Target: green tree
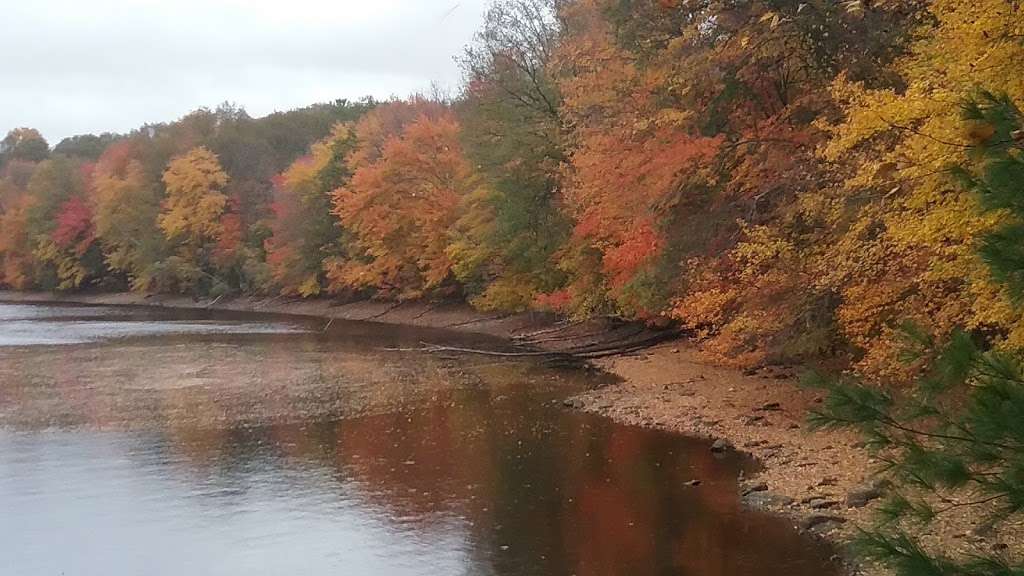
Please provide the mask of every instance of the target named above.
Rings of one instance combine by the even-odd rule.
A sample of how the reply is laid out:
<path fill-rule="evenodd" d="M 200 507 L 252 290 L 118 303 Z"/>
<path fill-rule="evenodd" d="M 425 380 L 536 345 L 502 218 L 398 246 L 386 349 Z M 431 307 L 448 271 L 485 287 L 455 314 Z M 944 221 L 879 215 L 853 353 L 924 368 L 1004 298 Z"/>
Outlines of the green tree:
<path fill-rule="evenodd" d="M 1024 565 L 1014 565 L 998 555 L 979 557 L 952 557 L 922 545 L 907 530 L 912 522 L 934 522 L 969 507 L 981 507 L 993 527 L 1024 513 L 1024 352 L 1000 346 L 999 334 L 956 332 L 941 341 L 913 327 L 906 326 L 904 358 L 918 367 L 916 386 L 906 392 L 896 387 L 883 388 L 848 379 L 813 377 L 808 382 L 829 392 L 824 408 L 812 416 L 812 423 L 820 427 L 854 427 L 862 432 L 887 466 L 883 473 L 892 480 L 879 525 L 864 532 L 857 545 L 867 557 L 890 565 L 901 576 L 1010 576 L 1024 574 Z M 1007 96 L 981 92 L 962 107 L 968 133 L 974 137 L 969 165 L 951 170 L 978 196 L 984 211 L 1001 214 L 1001 224 L 978 240 L 978 246 L 994 277 L 1005 284 L 1020 306 L 1024 280 L 1024 134 L 1024 116 Z"/>
<path fill-rule="evenodd" d="M 104 133 L 99 135 L 90 134 L 78 135 L 62 139 L 54 148 L 53 153 L 95 162 L 101 157 L 106 148 L 121 138 L 118 134 Z"/>
<path fill-rule="evenodd" d="M 487 182 L 485 187 L 466 198 L 450 252 L 455 264 L 455 273 L 475 297 L 474 303 L 483 308 L 522 309 L 530 305 L 537 293 L 558 289 L 563 277 L 552 263 L 552 255 L 567 237 L 569 224 L 555 202 L 559 169 L 565 158 L 561 147 L 559 110 L 562 101 L 549 69 L 562 31 L 554 0 L 502 0 L 494 3 L 486 14 L 484 24 L 460 61 L 467 78 L 463 99 L 458 108 L 467 155 Z"/>
<path fill-rule="evenodd" d="M 0 167 L 12 160 L 22 160 L 34 162 L 38 162 L 46 159 L 50 152 L 48 143 L 37 130 L 30 128 L 18 128 L 10 131 L 0 143 Z"/>

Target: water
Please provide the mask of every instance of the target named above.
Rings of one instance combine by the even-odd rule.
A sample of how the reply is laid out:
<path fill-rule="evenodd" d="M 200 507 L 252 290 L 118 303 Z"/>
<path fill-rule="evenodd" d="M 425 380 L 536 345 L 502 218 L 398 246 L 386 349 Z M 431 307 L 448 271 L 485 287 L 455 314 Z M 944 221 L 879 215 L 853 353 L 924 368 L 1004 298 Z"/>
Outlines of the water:
<path fill-rule="evenodd" d="M 500 347 L 479 337 L 361 323 L 333 323 L 325 333 L 322 322 L 283 317 L 123 308 L 0 305 L 0 575 L 226 575 L 551 575 L 826 576 L 837 572 L 827 560 L 830 552 L 795 533 L 786 522 L 739 507 L 735 477 L 749 462 L 712 456 L 705 442 L 627 426 L 562 408 L 560 400 L 585 387 L 608 383 L 605 377 L 589 372 L 546 369 L 536 363 L 386 350 L 415 347 L 422 341 Z"/>

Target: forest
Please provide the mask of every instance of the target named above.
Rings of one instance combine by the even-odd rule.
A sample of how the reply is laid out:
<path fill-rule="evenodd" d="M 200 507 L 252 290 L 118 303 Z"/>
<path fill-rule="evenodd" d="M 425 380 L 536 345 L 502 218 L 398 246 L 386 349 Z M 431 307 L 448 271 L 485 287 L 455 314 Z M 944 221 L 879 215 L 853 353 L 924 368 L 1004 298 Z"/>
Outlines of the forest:
<path fill-rule="evenodd" d="M 499 0 L 488 12 L 474 41 L 460 57 L 465 80 L 457 94 L 325 103 L 255 119 L 229 103 L 125 134 L 80 135 L 51 147 L 33 128 L 14 128 L 0 144 L 0 286 L 20 290 L 168 292 L 200 296 L 275 295 L 353 299 L 461 299 L 488 311 L 550 310 L 574 317 L 609 316 L 686 327 L 714 361 L 744 366 L 829 359 L 871 380 L 910 377 L 897 345 L 908 322 L 937 337 L 961 328 L 997 348 L 1024 346 L 1021 307 L 1024 224 L 1017 215 L 1024 151 L 1024 18 L 1017 0 L 758 0 Z"/>

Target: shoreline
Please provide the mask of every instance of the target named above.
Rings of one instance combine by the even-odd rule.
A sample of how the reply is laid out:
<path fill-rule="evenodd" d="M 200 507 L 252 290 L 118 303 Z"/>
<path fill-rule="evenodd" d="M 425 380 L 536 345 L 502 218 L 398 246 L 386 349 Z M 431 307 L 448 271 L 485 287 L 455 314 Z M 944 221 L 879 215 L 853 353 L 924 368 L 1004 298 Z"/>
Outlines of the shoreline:
<path fill-rule="evenodd" d="M 598 360 L 596 366 L 621 378 L 623 382 L 578 394 L 569 401 L 577 408 L 622 422 L 712 440 L 718 446 L 750 454 L 760 465 L 757 471 L 740 480 L 741 498 L 748 508 L 767 511 L 790 519 L 796 528 L 827 541 L 839 550 L 856 534 L 856 526 L 868 524 L 870 515 L 879 502 L 879 492 L 868 477 L 878 462 L 863 449 L 858 434 L 843 430 L 808 431 L 805 416 L 821 398 L 820 392 L 801 388 L 792 368 L 774 368 L 753 372 L 703 363 L 691 342 L 679 341 L 656 346 L 640 353 Z M 848 573 L 863 573 L 861 568 L 845 559 Z"/>
<path fill-rule="evenodd" d="M 773 367 L 749 372 L 702 362 L 695 346 L 683 337 L 636 352 L 590 360 L 593 365 L 619 378 L 619 382 L 566 398 L 565 406 L 610 418 L 621 423 L 714 440 L 717 448 L 747 453 L 759 463 L 759 470 L 739 482 L 744 506 L 788 518 L 795 527 L 837 548 L 846 574 L 888 574 L 882 568 L 862 565 L 847 557 L 846 546 L 860 526 L 870 525 L 871 515 L 881 502 L 878 491 L 869 478 L 879 463 L 864 449 L 858 434 L 845 430 L 807 431 L 806 416 L 822 398 L 821 392 L 798 387 L 794 368 Z M 564 325 L 556 315 L 540 313 L 484 314 L 461 302 L 416 302 L 396 303 L 365 301 L 341 303 L 324 299 L 309 300 L 274 298 L 193 299 L 181 296 L 131 294 L 56 294 L 0 291 L 0 300 L 10 302 L 121 305 L 270 313 L 440 329 L 514 340 L 532 332 L 549 332 L 552 327 Z M 918 534 L 926 544 L 964 552 L 1016 540 L 1012 533 L 998 538 L 979 531 L 981 519 L 965 516 L 956 521 L 924 529 Z M 565 336 L 539 345 L 539 349 L 559 351 L 567 341 L 599 342 L 613 338 L 616 328 L 598 320 L 557 328 Z"/>
<path fill-rule="evenodd" d="M 241 297 L 195 299 L 191 297 L 174 295 L 122 293 L 71 294 L 43 292 L 21 292 L 0 290 L 0 301 L 15 303 L 62 303 L 96 305 L 142 306 L 201 310 L 203 309 L 292 315 L 325 319 L 370 322 L 394 325 L 446 330 L 511 339 L 523 333 L 552 326 L 559 320 L 555 315 L 536 312 L 509 314 L 487 314 L 475 310 L 467 304 L 458 302 L 435 302 L 423 301 L 391 302 L 366 300 L 347 302 L 318 298 L 308 299 L 277 297 Z"/>
<path fill-rule="evenodd" d="M 879 484 L 871 476 L 883 465 L 865 449 L 861 436 L 850 430 L 807 430 L 806 415 L 823 399 L 823 392 L 799 386 L 794 367 L 775 367 L 744 371 L 711 365 L 701 360 L 695 345 L 682 340 L 649 348 L 643 352 L 598 360 L 596 366 L 621 378 L 623 382 L 579 394 L 566 402 L 578 409 L 608 417 L 619 422 L 705 438 L 753 456 L 761 466 L 754 474 L 740 480 L 740 496 L 747 507 L 787 517 L 797 529 L 821 538 L 836 548 L 847 575 L 889 575 L 892 571 L 877 565 L 865 564 L 848 554 L 848 545 L 858 532 L 858 527 L 869 527 L 883 502 Z M 976 555 L 994 550 L 1020 553 L 1024 534 L 1024 521 L 1005 524 L 993 531 L 984 509 L 968 509 L 928 525 L 906 526 L 925 548 L 944 554 Z"/>
<path fill-rule="evenodd" d="M 804 414 L 814 400 L 810 392 L 797 389 L 790 374 L 777 372 L 760 376 L 746 376 L 737 369 L 715 367 L 701 362 L 692 346 L 683 338 L 640 351 L 591 361 L 597 367 L 616 376 L 622 381 L 583 393 L 566 400 L 568 407 L 605 416 L 618 422 L 722 441 L 724 446 L 753 456 L 759 464 L 759 471 L 740 481 L 744 505 L 792 519 L 797 528 L 811 533 L 841 551 L 857 523 L 864 520 L 866 508 L 845 509 L 844 495 L 863 483 L 870 463 L 865 452 L 852 447 L 858 439 L 851 433 L 828 431 L 809 434 L 803 429 Z M 221 310 L 281 314 L 450 330 L 512 340 L 527 333 L 558 325 L 559 318 L 549 313 L 484 314 L 463 303 L 404 302 L 398 303 L 364 301 L 341 303 L 325 299 L 301 299 L 238 297 L 218 299 L 195 299 L 183 296 L 126 293 L 76 294 L 0 291 L 0 301 L 23 303 L 62 303 Z M 582 330 L 598 340 L 611 332 L 592 325 Z M 558 349 L 562 343 L 555 341 L 541 348 Z M 847 563 L 847 574 L 860 573 Z M 814 496 L 820 500 L 802 502 Z"/>

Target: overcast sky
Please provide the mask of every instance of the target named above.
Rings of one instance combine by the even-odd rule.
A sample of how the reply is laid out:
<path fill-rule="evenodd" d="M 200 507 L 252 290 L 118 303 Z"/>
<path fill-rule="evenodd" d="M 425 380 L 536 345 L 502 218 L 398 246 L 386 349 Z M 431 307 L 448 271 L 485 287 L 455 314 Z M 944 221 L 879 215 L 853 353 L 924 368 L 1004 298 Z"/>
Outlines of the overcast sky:
<path fill-rule="evenodd" d="M 16 126 L 37 127 L 52 145 L 71 134 L 128 131 L 145 123 L 174 120 L 198 107 L 232 101 L 256 116 L 338 98 L 403 96 L 430 88 L 432 81 L 454 90 L 461 75 L 454 60 L 482 22 L 487 0 L 5 0 L 0 21 L 0 79 L 0 136 Z"/>

